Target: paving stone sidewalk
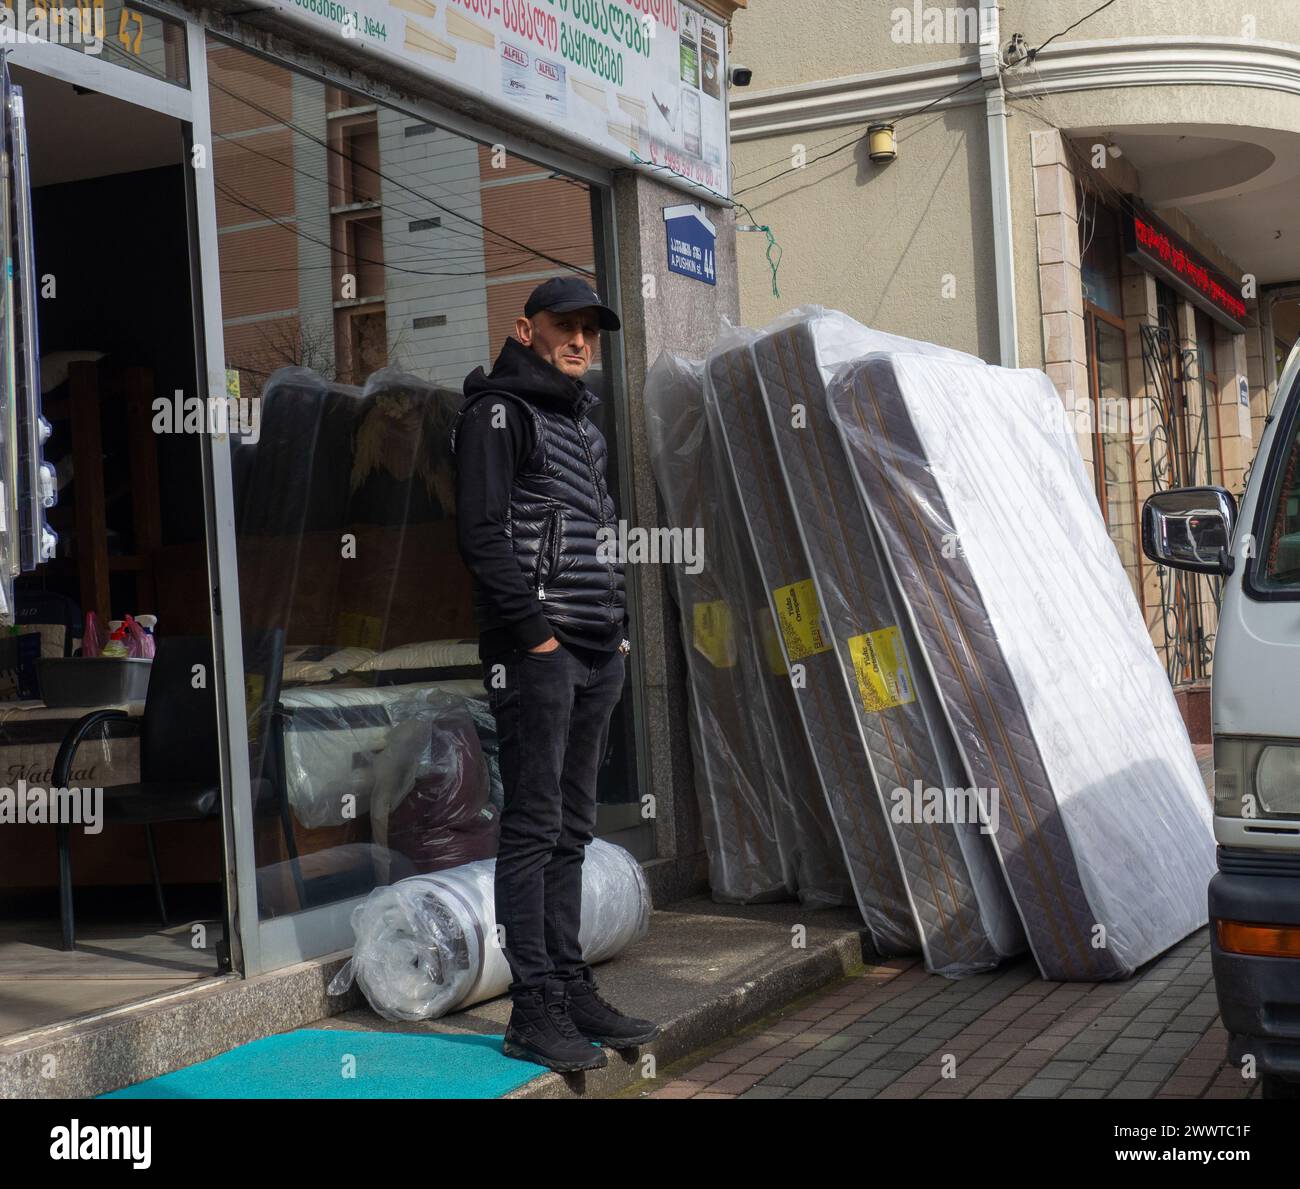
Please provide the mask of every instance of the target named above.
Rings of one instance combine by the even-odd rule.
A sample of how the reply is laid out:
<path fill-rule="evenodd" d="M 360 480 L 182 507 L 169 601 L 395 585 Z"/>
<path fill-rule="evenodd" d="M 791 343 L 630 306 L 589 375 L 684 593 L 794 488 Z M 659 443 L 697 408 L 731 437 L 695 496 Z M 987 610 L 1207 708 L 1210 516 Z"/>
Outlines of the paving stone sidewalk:
<path fill-rule="evenodd" d="M 1227 1037 L 1219 1022 L 1210 962 L 1208 930 L 1202 929 L 1125 982 L 1094 984 L 1043 982 L 1031 960 L 1024 959 L 992 973 L 954 981 L 927 974 L 919 960 L 905 959 L 872 966 L 715 1049 L 700 1063 L 681 1062 L 638 1096 L 658 1098 L 1233 1098 L 1258 1097 L 1258 1085 L 1226 1062 Z"/>

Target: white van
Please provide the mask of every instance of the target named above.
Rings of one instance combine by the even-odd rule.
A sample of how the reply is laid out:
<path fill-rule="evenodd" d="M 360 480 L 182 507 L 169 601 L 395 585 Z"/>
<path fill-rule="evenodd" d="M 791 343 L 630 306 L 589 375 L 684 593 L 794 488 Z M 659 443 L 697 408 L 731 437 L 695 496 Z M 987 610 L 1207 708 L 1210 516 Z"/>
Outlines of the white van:
<path fill-rule="evenodd" d="M 1158 492 L 1145 502 L 1142 528 L 1144 553 L 1160 564 L 1222 577 L 1222 599 L 1212 678 L 1215 786 L 1214 820 L 1219 870 L 1208 887 L 1212 959 L 1221 1016 L 1230 1036 L 1229 1057 L 1262 1078 L 1263 1097 L 1300 1097 L 1300 346 L 1289 355 L 1238 513 L 1232 494 L 1214 486 Z"/>

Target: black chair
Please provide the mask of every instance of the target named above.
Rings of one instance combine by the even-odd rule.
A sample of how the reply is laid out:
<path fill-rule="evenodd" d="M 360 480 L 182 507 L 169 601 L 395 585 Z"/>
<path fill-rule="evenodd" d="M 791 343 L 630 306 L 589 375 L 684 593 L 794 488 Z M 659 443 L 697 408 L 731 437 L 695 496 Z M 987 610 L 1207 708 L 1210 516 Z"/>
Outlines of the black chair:
<path fill-rule="evenodd" d="M 168 922 L 152 827 L 163 822 L 203 820 L 221 815 L 220 761 L 212 641 L 206 637 L 165 637 L 158 642 L 142 717 L 133 720 L 123 710 L 96 710 L 82 717 L 68 730 L 57 754 L 52 775 L 52 787 L 66 787 L 79 745 L 106 722 L 124 720 L 140 732 L 140 782 L 104 788 L 104 824 L 139 824 L 145 828 L 154 889 L 161 921 Z M 262 752 L 267 732 L 260 728 L 272 718 L 278 700 L 283 658 L 283 634 L 275 631 L 246 649 L 246 688 L 257 696 L 249 698 L 249 724 L 258 723 L 256 753 Z M 56 825 L 59 854 L 60 902 L 63 949 L 75 949 L 69 824 Z M 252 792 L 255 808 L 273 807 L 278 799 L 260 774 L 266 769 L 258 753 L 253 768 Z M 195 666 L 202 666 L 207 680 L 197 689 L 194 682 Z"/>

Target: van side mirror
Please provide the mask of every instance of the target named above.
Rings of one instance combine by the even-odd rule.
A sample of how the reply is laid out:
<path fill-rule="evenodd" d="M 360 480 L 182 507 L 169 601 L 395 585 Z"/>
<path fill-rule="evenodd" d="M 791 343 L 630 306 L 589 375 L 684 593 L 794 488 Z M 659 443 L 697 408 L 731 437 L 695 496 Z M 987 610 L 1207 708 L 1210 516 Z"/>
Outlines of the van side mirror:
<path fill-rule="evenodd" d="M 1175 489 L 1154 494 L 1144 502 L 1142 518 L 1142 548 L 1147 557 L 1163 565 L 1198 573 L 1224 575 L 1232 573 L 1233 563 L 1230 550 L 1237 513 L 1235 498 L 1226 489 L 1214 486 Z"/>

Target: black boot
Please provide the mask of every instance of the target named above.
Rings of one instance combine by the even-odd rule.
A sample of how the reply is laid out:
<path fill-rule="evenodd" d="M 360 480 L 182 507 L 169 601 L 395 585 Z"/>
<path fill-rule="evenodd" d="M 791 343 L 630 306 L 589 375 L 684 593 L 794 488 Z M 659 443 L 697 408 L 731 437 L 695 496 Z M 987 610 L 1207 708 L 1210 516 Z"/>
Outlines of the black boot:
<path fill-rule="evenodd" d="M 659 1035 L 660 1028 L 651 1021 L 628 1016 L 617 1010 L 598 994 L 593 974 L 588 968 L 582 975 L 567 981 L 568 992 L 567 1001 L 570 1016 L 580 1033 L 588 1039 L 616 1049 L 632 1048 L 649 1042 Z"/>
<path fill-rule="evenodd" d="M 568 1072 L 605 1067 L 608 1059 L 603 1051 L 581 1035 L 566 1012 L 564 983 L 557 980 L 548 980 L 543 991 L 521 992 L 514 997 L 511 1015 L 503 1040 L 503 1053 L 510 1057 L 534 1062 L 560 1072 Z"/>

